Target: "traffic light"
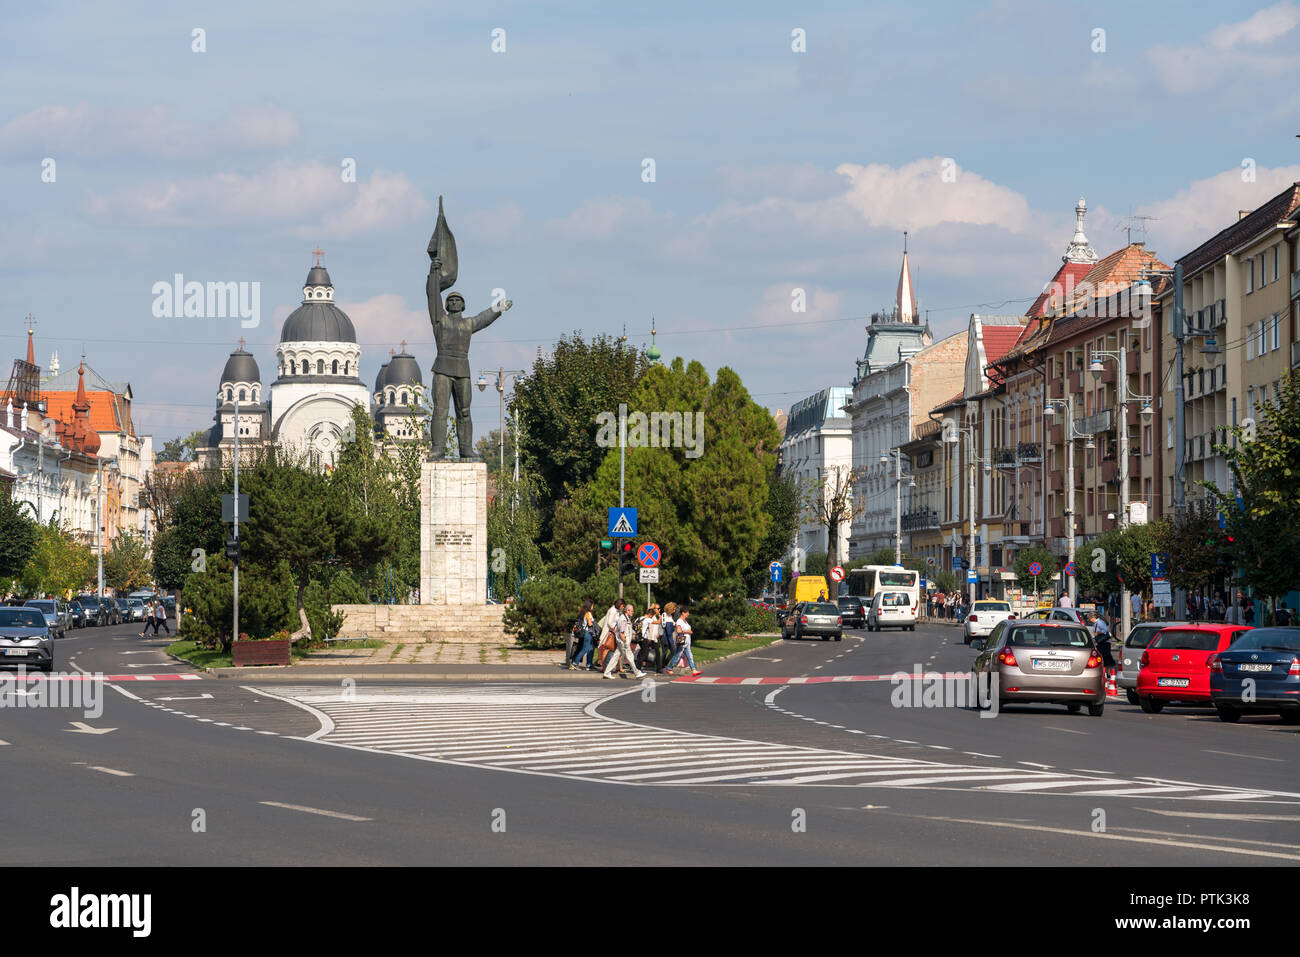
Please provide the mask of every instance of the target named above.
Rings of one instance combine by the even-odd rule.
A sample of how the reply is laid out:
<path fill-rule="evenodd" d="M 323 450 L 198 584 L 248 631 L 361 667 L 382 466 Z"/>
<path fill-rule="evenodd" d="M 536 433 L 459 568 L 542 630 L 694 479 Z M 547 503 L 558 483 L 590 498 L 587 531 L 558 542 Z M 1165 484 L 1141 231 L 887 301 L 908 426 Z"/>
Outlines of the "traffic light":
<path fill-rule="evenodd" d="M 233 561 L 238 562 L 241 556 L 241 540 L 237 537 L 228 537 L 225 542 L 226 550 L 226 556 Z"/>
<path fill-rule="evenodd" d="M 619 544 L 619 577 L 636 572 L 637 566 L 637 547 L 634 541 L 624 539 Z"/>

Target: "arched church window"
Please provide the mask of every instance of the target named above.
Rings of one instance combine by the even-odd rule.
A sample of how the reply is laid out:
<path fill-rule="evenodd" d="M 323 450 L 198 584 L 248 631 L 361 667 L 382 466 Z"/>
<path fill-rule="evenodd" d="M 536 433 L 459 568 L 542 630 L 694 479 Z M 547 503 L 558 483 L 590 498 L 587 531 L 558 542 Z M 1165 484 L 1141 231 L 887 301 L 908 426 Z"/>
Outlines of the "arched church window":
<path fill-rule="evenodd" d="M 324 361 L 321 359 L 317 359 L 317 375 L 324 375 Z"/>
<path fill-rule="evenodd" d="M 350 361 L 345 361 L 344 366 L 344 374 L 345 376 L 350 374 L 349 369 L 350 365 Z"/>
<path fill-rule="evenodd" d="M 252 401 L 257 404 L 258 398 L 258 390 L 254 389 L 252 392 Z"/>
<path fill-rule="evenodd" d="M 239 391 L 239 400 L 242 402 L 246 401 L 246 390 L 242 388 Z"/>
<path fill-rule="evenodd" d="M 405 391 L 401 393 L 401 405 L 403 406 L 407 405 L 407 394 Z"/>
<path fill-rule="evenodd" d="M 309 365 L 307 360 L 302 360 L 301 374 L 306 375 L 309 371 Z"/>
<path fill-rule="evenodd" d="M 233 401 L 233 390 L 227 387 L 226 394 L 226 401 L 228 402 Z"/>

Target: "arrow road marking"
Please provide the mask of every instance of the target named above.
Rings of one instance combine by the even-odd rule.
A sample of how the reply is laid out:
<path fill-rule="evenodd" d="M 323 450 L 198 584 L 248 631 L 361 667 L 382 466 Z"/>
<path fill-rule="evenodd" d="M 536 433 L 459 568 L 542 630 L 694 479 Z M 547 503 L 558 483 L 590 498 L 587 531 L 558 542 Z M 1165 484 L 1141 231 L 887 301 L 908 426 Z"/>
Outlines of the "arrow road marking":
<path fill-rule="evenodd" d="M 164 697 L 156 699 L 160 701 L 170 702 L 175 701 L 200 700 L 210 699 L 214 696 L 208 693 L 205 693 L 198 696 L 182 697 Z"/>
<path fill-rule="evenodd" d="M 70 723 L 75 727 L 72 729 L 63 729 L 69 733 L 87 733 L 99 735 L 109 733 L 118 729 L 115 728 L 94 728 L 82 722 L 75 721 Z"/>

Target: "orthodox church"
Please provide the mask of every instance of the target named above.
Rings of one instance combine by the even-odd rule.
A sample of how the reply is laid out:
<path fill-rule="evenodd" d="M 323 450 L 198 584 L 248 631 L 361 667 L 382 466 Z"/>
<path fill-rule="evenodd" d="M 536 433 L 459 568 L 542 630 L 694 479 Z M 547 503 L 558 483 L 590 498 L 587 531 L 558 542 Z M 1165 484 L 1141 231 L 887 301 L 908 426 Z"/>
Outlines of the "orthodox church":
<path fill-rule="evenodd" d="M 276 350 L 276 379 L 264 387 L 257 359 L 240 344 L 228 357 L 220 378 L 213 425 L 198 456 L 201 467 L 217 467 L 233 463 L 236 434 L 241 447 L 260 448 L 270 444 L 304 454 L 319 467 L 333 466 L 352 429 L 352 409 L 359 404 L 371 414 L 378 437 L 394 442 L 417 439 L 427 426 L 420 363 L 402 347 L 379 371 L 373 390 L 368 389 L 360 376 L 361 350 L 351 318 L 334 303 L 334 288 L 318 249 L 304 285 L 302 304 L 284 320 Z"/>

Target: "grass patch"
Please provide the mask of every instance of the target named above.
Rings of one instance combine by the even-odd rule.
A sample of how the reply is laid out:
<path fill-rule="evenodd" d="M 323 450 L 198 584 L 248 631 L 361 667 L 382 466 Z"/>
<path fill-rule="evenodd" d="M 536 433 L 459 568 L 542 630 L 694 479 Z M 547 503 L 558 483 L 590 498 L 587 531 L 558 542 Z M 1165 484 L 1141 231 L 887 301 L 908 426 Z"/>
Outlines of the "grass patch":
<path fill-rule="evenodd" d="M 200 647 L 196 642 L 189 640 L 180 640 L 173 643 L 166 648 L 167 653 L 189 663 L 197 668 L 226 668 L 233 667 L 232 656 L 219 651 Z M 301 650 L 296 645 L 290 645 L 291 663 L 309 655 L 311 651 Z"/>
<path fill-rule="evenodd" d="M 780 639 L 778 634 L 752 637 L 739 637 L 723 639 L 705 640 L 692 638 L 691 651 L 697 666 L 713 662 L 724 657 L 741 652 L 767 646 Z"/>
<path fill-rule="evenodd" d="M 341 641 L 333 641 L 314 649 L 316 651 L 326 651 L 339 648 L 350 649 L 377 649 L 385 647 L 386 643 L 379 639 L 360 639 Z"/>

